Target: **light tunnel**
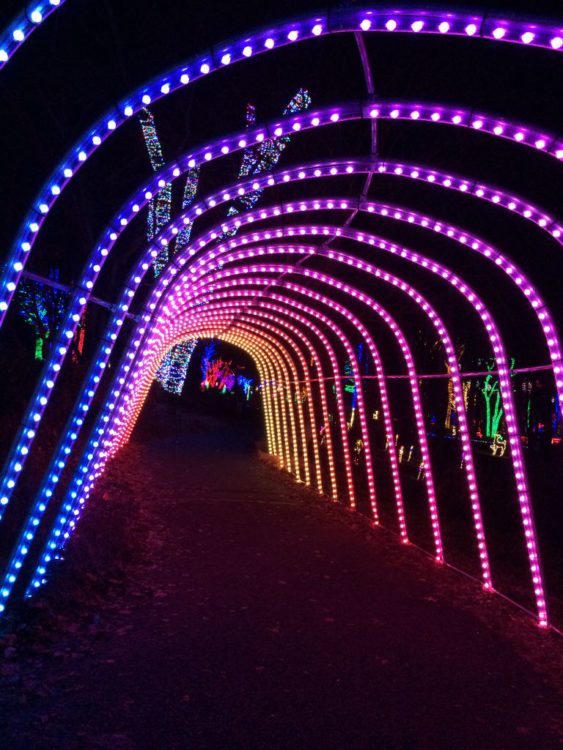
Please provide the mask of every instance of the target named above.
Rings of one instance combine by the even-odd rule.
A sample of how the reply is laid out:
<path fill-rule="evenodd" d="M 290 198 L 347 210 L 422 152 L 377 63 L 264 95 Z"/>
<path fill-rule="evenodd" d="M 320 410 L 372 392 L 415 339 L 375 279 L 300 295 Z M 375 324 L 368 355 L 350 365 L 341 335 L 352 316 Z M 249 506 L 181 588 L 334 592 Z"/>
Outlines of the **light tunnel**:
<path fill-rule="evenodd" d="M 418 127 L 492 150 L 560 170 L 563 148 L 556 121 L 551 128 L 515 119 L 477 107 L 379 96 L 365 41 L 370 35 L 432 34 L 434 44 L 454 36 L 459 44 L 518 44 L 526 55 L 547 55 L 552 62 L 563 45 L 563 31 L 549 24 L 438 11 L 364 8 L 329 11 L 252 34 L 214 48 L 139 88 L 94 124 L 51 174 L 23 221 L 0 277 L 0 323 L 9 326 L 28 261 L 43 250 L 40 238 L 56 218 L 59 198 L 74 187 L 76 175 L 116 131 L 130 129 L 139 111 L 199 82 L 221 86 L 223 72 L 234 66 L 241 72 L 282 49 L 296 55 L 304 41 L 320 56 L 332 36 L 350 35 L 357 46 L 365 98 L 332 102 L 216 134 L 161 165 L 129 195 L 100 234 L 77 281 L 66 286 L 66 307 L 5 460 L 0 481 L 0 515 L 8 534 L 0 610 L 19 597 L 33 595 L 46 582 L 53 560 L 60 558 L 107 463 L 129 440 L 165 355 L 186 340 L 216 338 L 245 350 L 257 365 L 267 449 L 299 481 L 398 535 L 399 542 L 423 547 L 439 565 L 450 564 L 453 550 L 446 530 L 451 503 L 441 485 L 445 466 L 429 419 L 431 382 L 440 387 L 456 417 L 447 452 L 467 518 L 467 542 L 477 562 L 473 573 L 486 591 L 499 590 L 487 521 L 494 500 L 466 389 L 469 375 L 483 379 L 493 372 L 502 416 L 503 492 L 508 492 L 520 531 L 520 554 L 527 560 L 528 605 L 542 628 L 549 626 L 546 580 L 541 565 L 542 541 L 535 524 L 535 497 L 529 475 L 529 446 L 522 440 L 523 408 L 514 386 L 511 321 L 493 297 L 497 286 L 513 303 L 536 357 L 522 372 L 541 372 L 549 380 L 555 411 L 563 399 L 563 365 L 560 340 L 561 310 L 554 309 L 540 273 L 541 259 L 511 253 L 511 236 L 491 233 L 485 220 L 492 210 L 539 236 L 548 253 L 561 253 L 561 221 L 526 193 L 526 186 L 504 188 L 463 169 L 388 154 L 381 128 Z M 42 423 L 70 365 L 72 343 L 84 314 L 101 300 L 108 310 L 49 458 L 30 494 L 18 487 L 42 438 Z M 149 240 L 138 236 L 146 215 L 167 190 L 171 194 L 194 169 L 205 178 L 189 203 L 172 202 L 172 214 Z M 284 137 L 290 163 L 237 178 L 220 166 Z M 460 340 L 467 335 L 491 367 L 468 373 L 460 362 Z M 411 454 L 417 456 L 418 476 L 409 475 L 398 438 L 406 423 Z M 424 334 L 438 353 L 431 373 L 419 345 Z M 334 143 L 352 144 L 358 133 L 364 153 L 334 154 Z M 257 204 L 230 214 L 226 209 L 253 193 L 261 195 Z M 12 41 L 0 61 L 2 67 L 25 40 L 11 30 Z M 169 263 L 155 279 L 153 263 L 165 251 Z M 108 275 L 119 278 L 107 303 Z M 415 191 L 433 191 L 426 205 Z M 178 239 L 188 228 L 190 241 L 180 247 Z M 49 14 L 29 18 L 36 26 Z"/>

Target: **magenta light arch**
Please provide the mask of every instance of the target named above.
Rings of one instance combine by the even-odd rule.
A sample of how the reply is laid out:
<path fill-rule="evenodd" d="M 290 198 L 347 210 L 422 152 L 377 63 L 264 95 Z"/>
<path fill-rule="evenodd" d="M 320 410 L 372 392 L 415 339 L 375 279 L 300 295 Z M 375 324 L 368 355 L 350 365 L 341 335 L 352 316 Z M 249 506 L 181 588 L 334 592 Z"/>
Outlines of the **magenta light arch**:
<path fill-rule="evenodd" d="M 526 494 L 525 477 L 522 470 L 523 466 L 519 449 L 518 441 L 511 434 L 511 448 L 514 454 L 513 458 L 517 482 L 522 513 L 524 522 L 529 521 L 530 512 Z M 533 531 L 533 527 L 528 526 L 528 523 L 525 523 L 526 529 L 525 533 L 528 540 L 530 561 L 533 577 L 537 579 L 537 553 Z M 492 346 L 497 354 L 498 360 L 505 359 L 503 354 L 502 345 L 493 324 L 490 320 L 487 312 L 485 316 L 480 312 L 486 326 L 493 330 L 491 337 Z M 536 594 L 539 600 L 538 607 L 542 606 L 543 594 L 540 587 L 536 587 Z M 245 239 L 240 236 L 230 242 L 231 246 L 240 244 L 244 244 Z M 507 379 L 503 384 L 505 402 L 508 403 L 506 398 L 507 388 Z M 514 412 L 513 406 L 508 404 L 507 409 L 507 413 L 511 416 Z M 480 517 L 475 524 L 478 531 L 482 528 L 482 523 Z M 314 227 L 309 231 L 305 232 L 304 227 L 300 229 L 305 233 L 316 233 Z M 256 235 L 252 238 L 257 241 L 265 238 Z M 476 309 L 483 308 L 482 303 L 478 301 Z M 293 235 L 294 230 L 290 229 L 283 230 Z M 329 251 L 329 257 L 338 257 Z M 284 269 L 278 267 L 276 270 L 281 273 Z M 459 387 L 459 396 L 455 395 L 462 401 Z M 472 300 L 475 295 L 470 291 L 471 298 Z M 467 291 L 462 284 L 461 289 Z M 439 268 L 434 268 L 435 273 Z M 454 275 L 453 280 L 457 279 Z M 511 426 L 509 423 L 509 430 Z"/>
<path fill-rule="evenodd" d="M 541 289 L 536 287 L 503 246 L 494 246 L 470 230 L 393 202 L 370 200 L 368 189 L 380 174 L 455 191 L 480 204 L 488 202 L 531 223 L 560 246 L 563 242 L 559 220 L 521 195 L 427 165 L 384 160 L 376 151 L 379 120 L 447 125 L 533 149 L 539 159 L 563 160 L 563 141 L 552 132 L 469 108 L 373 97 L 374 83 L 362 35 L 366 33 L 449 35 L 500 42 L 559 51 L 563 45 L 563 30 L 551 25 L 434 10 L 376 9 L 369 7 L 322 12 L 223 44 L 145 85 L 100 119 L 70 151 L 44 186 L 22 226 L 0 279 L 0 326 L 45 221 L 84 163 L 140 109 L 228 66 L 289 45 L 337 33 L 356 35 L 369 99 L 338 104 L 283 118 L 216 139 L 170 161 L 127 200 L 102 235 L 70 297 L 63 322 L 0 477 L 0 518 L 16 490 L 59 375 L 82 312 L 91 302 L 100 273 L 123 233 L 159 191 L 192 169 L 237 153 L 266 138 L 300 134 L 362 120 L 370 122 L 372 156 L 298 164 L 213 190 L 171 221 L 149 245 L 143 247 L 120 293 L 28 513 L 17 533 L 0 590 L 0 612 L 23 577 L 28 595 L 42 585 L 49 564 L 64 548 L 107 461 L 128 440 L 159 363 L 169 347 L 187 337 L 210 335 L 244 347 L 255 360 L 260 374 L 267 447 L 294 476 L 354 508 L 358 499 L 342 385 L 342 357 L 350 362 L 357 395 L 357 429 L 365 447 L 365 478 L 372 519 L 378 523 L 378 479 L 374 467 L 364 390 L 366 386 L 349 333 L 366 345 L 372 360 L 382 411 L 399 533 L 403 542 L 410 541 L 393 431 L 393 407 L 388 391 L 387 353 L 357 311 L 377 315 L 397 343 L 408 378 L 420 450 L 436 561 L 446 561 L 416 365 L 406 326 L 399 324 L 370 288 L 374 278 L 424 317 L 442 342 L 459 419 L 461 448 L 484 588 L 492 590 L 493 582 L 471 438 L 453 337 L 433 302 L 418 287 L 429 274 L 452 290 L 482 328 L 497 366 L 513 470 L 539 625 L 549 623 L 523 450 L 520 441 L 504 336 L 479 292 L 447 265 L 422 252 L 353 226 L 354 217 L 371 215 L 419 226 L 421 239 L 430 245 L 436 233 L 453 240 L 455 257 L 479 257 L 498 268 L 532 310 L 547 351 L 559 398 L 563 401 L 563 375 L 560 336 Z M 333 194 L 268 204 L 269 189 L 285 185 L 295 192 L 301 182 L 358 174 L 367 175 L 361 197 Z M 140 291 L 153 260 L 187 223 L 197 224 L 201 218 L 216 224 L 197 234 L 161 275 L 140 309 Z M 242 194 L 264 188 L 264 206 L 219 223 L 210 213 Z M 67 486 L 57 488 L 64 469 L 77 452 L 78 439 L 92 408 L 95 420 Z M 327 382 L 334 383 L 338 430 L 334 437 L 328 429 L 323 453 L 317 430 L 329 421 Z M 417 278 L 412 283 L 378 265 L 377 255 L 394 257 Z M 340 226 L 312 222 L 319 210 L 344 219 Z M 45 11 L 28 22 L 38 24 L 52 11 L 44 0 L 36 8 Z M 356 270 L 357 287 L 344 281 L 347 266 Z M 18 47 L 12 43 L 4 60 L 0 35 L 0 69 Z M 335 454 L 343 456 L 344 480 L 338 475 Z M 46 540 L 30 555 L 40 529 Z M 306 423 L 312 424 L 313 437 L 309 451 Z M 93 406 L 98 391 L 104 393 L 99 406 Z M 237 231 L 234 237 L 223 238 L 225 230 Z M 305 405 L 299 395 L 302 385 L 307 396 Z M 49 530 L 43 527 L 51 515 L 54 519 Z"/>
<path fill-rule="evenodd" d="M 389 451 L 400 533 L 402 540 L 408 541 L 407 527 L 403 504 L 402 494 L 390 407 L 383 364 L 381 357 L 373 339 L 366 328 L 352 312 L 330 298 L 309 290 L 304 286 L 279 281 L 276 285 L 282 288 L 289 287 L 294 291 L 340 313 L 342 317 L 352 323 L 367 345 L 375 364 L 382 403 L 382 408 L 386 435 L 389 446 Z M 413 402 L 416 408 L 417 416 L 416 422 L 421 453 L 426 466 L 425 481 L 435 547 L 436 560 L 440 562 L 443 558 L 443 549 L 436 503 L 433 475 L 427 439 L 420 416 L 420 395 L 413 357 L 401 329 L 386 311 L 374 301 L 370 299 L 370 306 L 380 314 L 396 336 L 408 370 Z M 265 293 L 259 290 L 248 291 L 248 286 L 240 291 L 236 281 L 213 282 L 213 293 L 198 284 L 193 286 L 194 293 L 203 294 L 210 302 L 219 299 L 232 300 L 239 297 L 250 299 L 244 314 L 264 315 L 262 308 L 303 321 L 291 308 L 296 308 L 309 313 L 313 318 L 317 312 L 285 295 L 275 293 L 269 294 L 269 299 L 275 299 L 283 305 L 265 301 Z M 270 287 L 272 283 L 270 279 L 253 277 L 252 284 Z M 359 291 L 353 294 L 359 297 Z M 278 317 L 278 323 L 284 322 Z"/>
<path fill-rule="evenodd" d="M 272 319 L 279 325 L 283 325 L 283 320 L 280 316 L 288 316 L 311 327 L 313 319 L 319 319 L 332 328 L 343 343 L 352 364 L 354 375 L 353 380 L 361 385 L 362 379 L 358 372 L 357 361 L 349 341 L 338 327 L 316 309 L 298 303 L 287 297 L 283 298 L 284 306 L 256 302 L 250 299 L 243 306 L 240 302 L 234 303 L 233 297 L 245 294 L 229 288 L 229 292 L 219 295 L 204 292 L 207 300 L 221 299 L 220 304 L 208 304 L 205 309 L 211 311 L 236 309 L 238 319 L 243 321 L 247 319 L 264 318 Z M 374 359 L 380 380 L 385 429 L 388 442 L 392 477 L 400 536 L 403 542 L 408 543 L 407 525 L 403 503 L 402 492 L 390 412 L 385 385 L 383 366 L 376 347 L 367 330 L 352 313 L 328 298 L 316 295 L 319 301 L 339 312 L 352 323 L 361 335 Z M 358 403 L 363 439 L 369 438 L 367 427 L 367 418 L 362 396 L 359 396 Z M 370 498 L 372 517 L 375 523 L 379 524 L 376 495 L 372 492 Z M 369 486 L 376 482 L 372 463 L 368 455 L 366 467 Z M 253 304 L 276 312 L 278 317 L 274 317 L 269 313 L 262 310 L 249 309 Z M 309 318 L 291 311 L 289 308 L 296 307 Z M 201 314 L 205 313 L 191 308 L 194 313 Z M 307 290 L 303 287 L 300 292 L 307 295 Z M 279 299 L 279 295 L 271 294 L 271 298 Z M 264 280 L 266 284 L 272 285 L 268 280 Z M 196 316 L 190 315 L 190 321 Z M 438 559 L 442 552 L 437 552 Z M 368 450 L 370 443 L 366 442 Z"/>

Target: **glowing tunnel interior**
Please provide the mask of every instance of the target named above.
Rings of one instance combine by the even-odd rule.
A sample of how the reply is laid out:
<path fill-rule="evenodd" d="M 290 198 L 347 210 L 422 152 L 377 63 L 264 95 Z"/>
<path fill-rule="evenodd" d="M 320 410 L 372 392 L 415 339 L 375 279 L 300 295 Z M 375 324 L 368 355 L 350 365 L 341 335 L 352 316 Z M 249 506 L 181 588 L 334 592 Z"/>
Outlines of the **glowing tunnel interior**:
<path fill-rule="evenodd" d="M 18 487 L 83 314 L 97 292 L 102 274 L 154 198 L 193 169 L 207 170 L 255 145 L 276 138 L 313 139 L 353 124 L 369 126 L 372 141 L 365 156 L 309 159 L 214 187 L 180 211 L 149 241 L 139 244 L 122 287 L 115 294 L 108 319 L 55 448 L 16 534 L 3 577 L 0 612 L 18 592 L 31 596 L 46 581 L 51 561 L 60 557 L 106 464 L 129 440 L 164 356 L 180 341 L 216 338 L 245 350 L 254 360 L 259 376 L 267 449 L 294 478 L 384 526 L 382 508 L 390 496 L 394 528 L 402 544 L 412 543 L 411 483 L 402 475 L 394 414 L 407 405 L 413 424 L 413 448 L 420 457 L 423 508 L 430 531 L 432 556 L 438 564 L 449 563 L 437 466 L 432 456 L 424 403 L 414 335 L 421 320 L 441 347 L 443 385 L 450 384 L 458 426 L 459 463 L 482 586 L 491 592 L 497 583 L 490 553 L 483 495 L 456 344 L 459 334 L 442 299 L 451 300 L 478 334 L 487 357 L 494 362 L 505 423 L 510 482 L 529 570 L 529 585 L 539 626 L 549 625 L 534 506 L 519 427 L 521 420 L 514 395 L 508 338 L 490 304 L 490 287 L 463 270 L 475 263 L 490 279 L 502 281 L 527 312 L 528 334 L 543 352 L 540 368 L 550 374 L 558 402 L 563 403 L 563 367 L 556 311 L 549 309 L 532 263 L 524 269 L 511 256 L 509 242 L 494 243 L 480 236 L 455 215 L 450 222 L 401 202 L 371 198 L 368 191 L 383 178 L 455 194 L 477 212 L 485 206 L 516 217 L 561 251 L 562 227 L 558 219 L 525 195 L 526 184 L 518 193 L 427 163 L 383 159 L 377 146 L 379 122 L 406 122 L 460 135 L 507 143 L 516 160 L 524 150 L 543 163 L 563 161 L 563 140 L 550 130 L 465 106 L 378 98 L 363 38 L 369 34 L 433 34 L 436 39 L 458 36 L 458 43 L 515 44 L 530 48 L 526 54 L 554 56 L 563 46 L 563 30 L 550 25 L 457 12 L 364 8 L 332 10 L 248 35 L 215 48 L 146 84 L 93 124 L 46 181 L 21 226 L 0 278 L 0 325 L 6 321 L 32 251 L 61 195 L 71 188 L 81 167 L 142 109 L 206 77 L 221 83 L 222 70 L 236 64 L 243 75 L 246 62 L 308 41 L 320 55 L 325 37 L 351 33 L 358 44 L 366 98 L 312 108 L 216 137 L 165 163 L 119 207 L 90 254 L 79 280 L 70 291 L 64 315 L 0 476 L 0 518 L 6 514 Z M 38 24 L 63 2 L 49 2 L 24 19 L 17 19 L 0 39 L 0 72 Z M 194 226 L 190 242 L 176 252 L 158 279 L 152 277 L 153 261 L 185 228 Z M 229 219 L 224 212 L 234 199 L 263 190 L 260 204 Z M 416 248 L 394 241 L 393 227 L 407 224 L 419 231 Z M 407 384 L 400 405 L 390 391 L 393 378 Z M 343 180 L 361 179 L 362 187 L 353 196 L 345 193 Z M 432 251 L 437 235 L 448 244 L 448 256 Z M 343 381 L 351 381 L 356 399 L 352 411 Z M 366 362 L 359 361 L 358 346 L 368 353 Z"/>

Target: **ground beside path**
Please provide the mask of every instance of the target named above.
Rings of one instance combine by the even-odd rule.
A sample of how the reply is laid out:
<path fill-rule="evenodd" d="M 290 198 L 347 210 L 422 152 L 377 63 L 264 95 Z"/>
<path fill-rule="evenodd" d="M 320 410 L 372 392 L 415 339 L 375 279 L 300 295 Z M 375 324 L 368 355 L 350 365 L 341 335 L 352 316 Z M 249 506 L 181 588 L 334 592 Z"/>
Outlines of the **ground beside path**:
<path fill-rule="evenodd" d="M 159 434 L 128 447 L 115 465 L 88 516 L 51 593 L 28 613 L 30 625 L 4 637 L 0 700 L 0 746 L 12 750 L 97 750 L 301 749 L 562 748 L 557 721 L 563 702 L 551 662 L 561 659 L 561 644 L 555 636 L 542 634 L 496 598 L 480 609 L 482 594 L 455 573 L 435 569 L 432 562 L 344 512 L 322 505 L 256 457 L 242 430 L 207 421 L 170 438 Z"/>

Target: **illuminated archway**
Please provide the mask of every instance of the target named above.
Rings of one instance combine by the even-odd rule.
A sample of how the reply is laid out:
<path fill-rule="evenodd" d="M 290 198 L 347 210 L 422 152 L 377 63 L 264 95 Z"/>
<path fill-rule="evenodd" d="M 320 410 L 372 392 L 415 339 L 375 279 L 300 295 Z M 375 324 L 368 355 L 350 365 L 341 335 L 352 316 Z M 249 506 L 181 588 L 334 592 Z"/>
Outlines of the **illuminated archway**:
<path fill-rule="evenodd" d="M 4 318 L 43 224 L 84 163 L 139 110 L 203 77 L 219 76 L 222 69 L 288 45 L 341 33 L 353 33 L 358 43 L 368 98 L 294 114 L 212 140 L 173 159 L 136 190 L 104 231 L 70 297 L 61 326 L 0 476 L 0 518 L 14 495 L 85 306 L 90 304 L 103 266 L 112 259 L 126 229 L 158 193 L 187 172 L 241 152 L 253 144 L 290 135 L 296 139 L 352 123 L 369 122 L 372 140 L 370 156 L 307 162 L 218 187 L 172 219 L 140 252 L 115 304 L 67 422 L 14 543 L 1 591 L 3 609 L 23 574 L 28 594 L 43 583 L 50 561 L 66 543 L 106 462 L 129 438 L 161 360 L 171 346 L 190 337 L 217 337 L 246 349 L 255 361 L 261 379 L 268 450 L 298 479 L 356 508 L 358 492 L 342 385 L 344 360 L 349 363 L 357 403 L 358 429 L 365 456 L 363 469 L 371 516 L 378 523 L 378 488 L 365 395 L 367 378 L 360 368 L 353 340 L 367 347 L 382 409 L 386 459 L 392 482 L 397 521 L 402 542 L 409 542 L 409 523 L 393 430 L 393 406 L 388 390 L 388 352 L 363 314 L 375 315 L 398 349 L 409 386 L 436 561 L 448 560 L 441 533 L 439 504 L 412 341 L 412 332 L 378 295 L 381 287 L 423 320 L 440 340 L 458 418 L 461 454 L 483 586 L 490 590 L 494 585 L 471 434 L 452 326 L 426 288 L 428 278 L 454 295 L 486 342 L 498 375 L 514 486 L 518 502 L 539 625 L 547 626 L 547 609 L 532 507 L 504 333 L 487 303 L 486 296 L 457 269 L 458 258 L 480 259 L 491 275 L 499 271 L 532 314 L 535 335 L 547 354 L 557 397 L 563 402 L 563 364 L 556 322 L 537 283 L 512 259 L 508 251 L 481 238 L 470 229 L 399 203 L 371 199 L 366 192 L 379 175 L 453 191 L 480 206 L 484 201 L 531 223 L 560 248 L 563 239 L 558 219 L 522 195 L 424 164 L 384 160 L 376 151 L 377 122 L 384 120 L 452 127 L 532 149 L 539 159 L 563 160 L 563 142 L 552 132 L 468 107 L 375 98 L 363 33 L 428 34 L 482 39 L 484 43 L 509 42 L 558 52 L 563 46 L 562 31 L 552 26 L 470 14 L 365 8 L 321 13 L 224 44 L 143 86 L 96 123 L 72 149 L 45 184 L 23 224 L 0 279 L 0 326 Z M 333 190 L 268 203 L 269 189 L 330 186 L 332 178 L 367 175 L 361 195 L 350 197 Z M 153 260 L 188 223 L 198 229 L 198 221 L 205 227 L 174 257 L 145 300 L 142 294 Z M 376 217 L 420 228 L 425 250 L 411 249 L 376 231 L 351 227 L 355 217 L 369 222 Z M 104 394 L 96 418 L 69 485 L 61 492 L 59 483 L 99 390 Z M 10 26 L 11 45 L 0 44 L 0 68 L 35 27 L 62 2 L 51 1 L 26 19 L 21 35 Z M 238 195 L 264 189 L 266 204 L 227 220 L 217 218 L 217 211 Z M 427 247 L 438 234 L 455 246 L 450 263 L 437 259 Z M 50 504 L 58 509 L 40 550 L 29 556 Z M 337 435 L 328 430 L 323 450 L 318 429 L 329 422 L 329 399 L 333 397 L 337 416 Z M 315 211 L 328 214 L 335 223 L 314 222 Z M 338 477 L 336 456 L 342 457 L 345 477 Z M 309 451 L 306 423 L 313 425 Z M 306 394 L 305 404 L 297 394 L 302 385 Z M 124 351 L 116 362 L 116 343 Z"/>

